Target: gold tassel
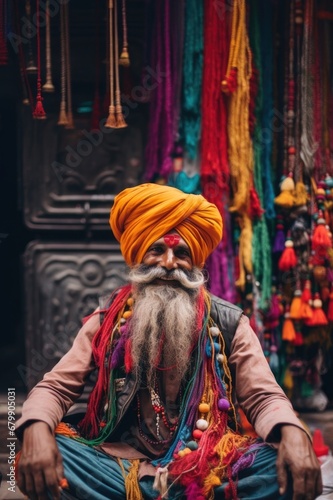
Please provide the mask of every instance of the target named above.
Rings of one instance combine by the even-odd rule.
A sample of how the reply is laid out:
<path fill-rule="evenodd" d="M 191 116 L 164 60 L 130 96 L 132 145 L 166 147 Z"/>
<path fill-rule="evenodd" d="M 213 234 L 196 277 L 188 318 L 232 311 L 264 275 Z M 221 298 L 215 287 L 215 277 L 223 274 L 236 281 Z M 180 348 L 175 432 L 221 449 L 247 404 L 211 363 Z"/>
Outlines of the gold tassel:
<path fill-rule="evenodd" d="M 123 47 L 123 49 L 119 59 L 119 65 L 126 67 L 128 67 L 130 66 L 130 62 L 129 55 L 128 51 L 126 47 Z"/>
<path fill-rule="evenodd" d="M 65 107 L 65 103 L 61 103 L 60 111 L 59 116 L 59 118 L 57 124 L 60 125 L 67 125 L 68 123 L 67 115 L 66 112 Z"/>
<path fill-rule="evenodd" d="M 117 128 L 117 124 L 115 112 L 115 107 L 114 105 L 110 105 L 109 108 L 109 113 L 105 126 L 109 128 Z"/>

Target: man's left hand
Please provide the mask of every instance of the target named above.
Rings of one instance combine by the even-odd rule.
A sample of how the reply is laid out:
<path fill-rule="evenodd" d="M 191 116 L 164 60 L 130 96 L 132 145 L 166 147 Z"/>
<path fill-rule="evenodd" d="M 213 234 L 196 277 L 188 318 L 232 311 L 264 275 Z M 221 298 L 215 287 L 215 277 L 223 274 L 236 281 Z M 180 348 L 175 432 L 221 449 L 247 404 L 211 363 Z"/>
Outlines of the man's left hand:
<path fill-rule="evenodd" d="M 291 425 L 283 425 L 281 428 L 281 441 L 279 446 L 277 462 L 277 471 L 280 495 L 282 495 L 287 491 L 288 471 L 290 471 L 293 483 L 293 500 L 302 500 L 304 499 L 313 500 L 322 493 L 322 484 L 320 464 L 315 454 L 310 440 L 305 431 Z"/>

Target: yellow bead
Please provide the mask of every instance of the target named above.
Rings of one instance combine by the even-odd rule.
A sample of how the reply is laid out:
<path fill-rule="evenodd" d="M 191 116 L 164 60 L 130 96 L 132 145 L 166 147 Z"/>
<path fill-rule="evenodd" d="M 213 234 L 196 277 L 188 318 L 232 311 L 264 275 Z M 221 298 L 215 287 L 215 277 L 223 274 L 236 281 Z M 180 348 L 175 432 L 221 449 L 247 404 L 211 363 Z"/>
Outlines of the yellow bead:
<path fill-rule="evenodd" d="M 132 297 L 131 297 L 127 299 L 127 305 L 131 307 L 132 306 L 133 306 L 134 301 Z"/>
<path fill-rule="evenodd" d="M 205 403 L 201 403 L 198 408 L 200 413 L 204 413 L 205 414 L 209 412 L 210 411 L 210 407 L 209 404 Z"/>
<path fill-rule="evenodd" d="M 192 450 L 189 448 L 187 447 L 182 450 L 183 451 L 183 455 L 187 455 L 187 454 L 191 453 Z"/>
<path fill-rule="evenodd" d="M 123 313 L 123 318 L 127 319 L 131 317 L 132 313 L 132 311 L 128 311 L 130 310 L 126 311 Z"/>

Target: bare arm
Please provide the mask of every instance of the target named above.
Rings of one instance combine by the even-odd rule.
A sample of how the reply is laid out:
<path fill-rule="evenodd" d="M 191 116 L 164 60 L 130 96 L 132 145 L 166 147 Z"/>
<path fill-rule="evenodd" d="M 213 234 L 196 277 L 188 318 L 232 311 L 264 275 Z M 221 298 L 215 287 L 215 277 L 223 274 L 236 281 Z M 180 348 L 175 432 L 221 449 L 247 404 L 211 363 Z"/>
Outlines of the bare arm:
<path fill-rule="evenodd" d="M 322 490 L 322 482 L 319 462 L 315 454 L 311 443 L 306 433 L 294 426 L 286 425 L 281 427 L 281 439 L 278 450 L 277 467 L 278 481 L 280 489 L 280 495 L 284 494 L 287 488 L 288 476 L 288 471 L 290 471 L 293 482 L 293 500 L 307 499 L 312 500 L 321 494 Z"/>
<path fill-rule="evenodd" d="M 24 429 L 23 442 L 21 454 L 18 465 L 18 471 L 17 480 L 20 490 L 32 500 L 48 500 L 47 490 L 51 493 L 51 497 L 57 500 L 60 499 L 60 491 L 59 484 L 64 475 L 62 463 L 62 458 L 58 449 L 55 438 L 49 426 L 44 422 L 34 422 Z"/>

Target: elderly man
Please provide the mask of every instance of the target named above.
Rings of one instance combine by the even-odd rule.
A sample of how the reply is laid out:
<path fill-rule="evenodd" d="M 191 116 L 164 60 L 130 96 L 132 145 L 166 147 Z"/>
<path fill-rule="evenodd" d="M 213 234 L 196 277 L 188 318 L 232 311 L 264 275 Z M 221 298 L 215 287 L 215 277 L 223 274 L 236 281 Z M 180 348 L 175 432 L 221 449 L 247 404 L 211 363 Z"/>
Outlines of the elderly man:
<path fill-rule="evenodd" d="M 277 498 L 314 499 L 321 491 L 320 469 L 308 436 L 270 370 L 255 334 L 240 309 L 208 293 L 202 269 L 207 257 L 219 243 L 222 235 L 222 222 L 218 209 L 199 195 L 188 195 L 176 189 L 152 184 L 144 184 L 123 191 L 116 198 L 111 213 L 110 224 L 126 262 L 130 267 L 129 284 L 115 291 L 102 311 L 98 310 L 90 316 L 78 334 L 71 349 L 31 392 L 23 408 L 23 415 L 17 426 L 18 435 L 23 437 L 22 453 L 19 460 L 17 478 L 20 489 L 32 499 L 61 498 L 122 499 L 159 498 L 199 500 L 213 498 L 273 499 Z M 73 402 L 81 393 L 88 376 L 96 366 L 98 374 L 84 418 L 75 426 L 61 421 Z M 238 434 L 233 395 L 261 438 L 256 439 Z"/>

